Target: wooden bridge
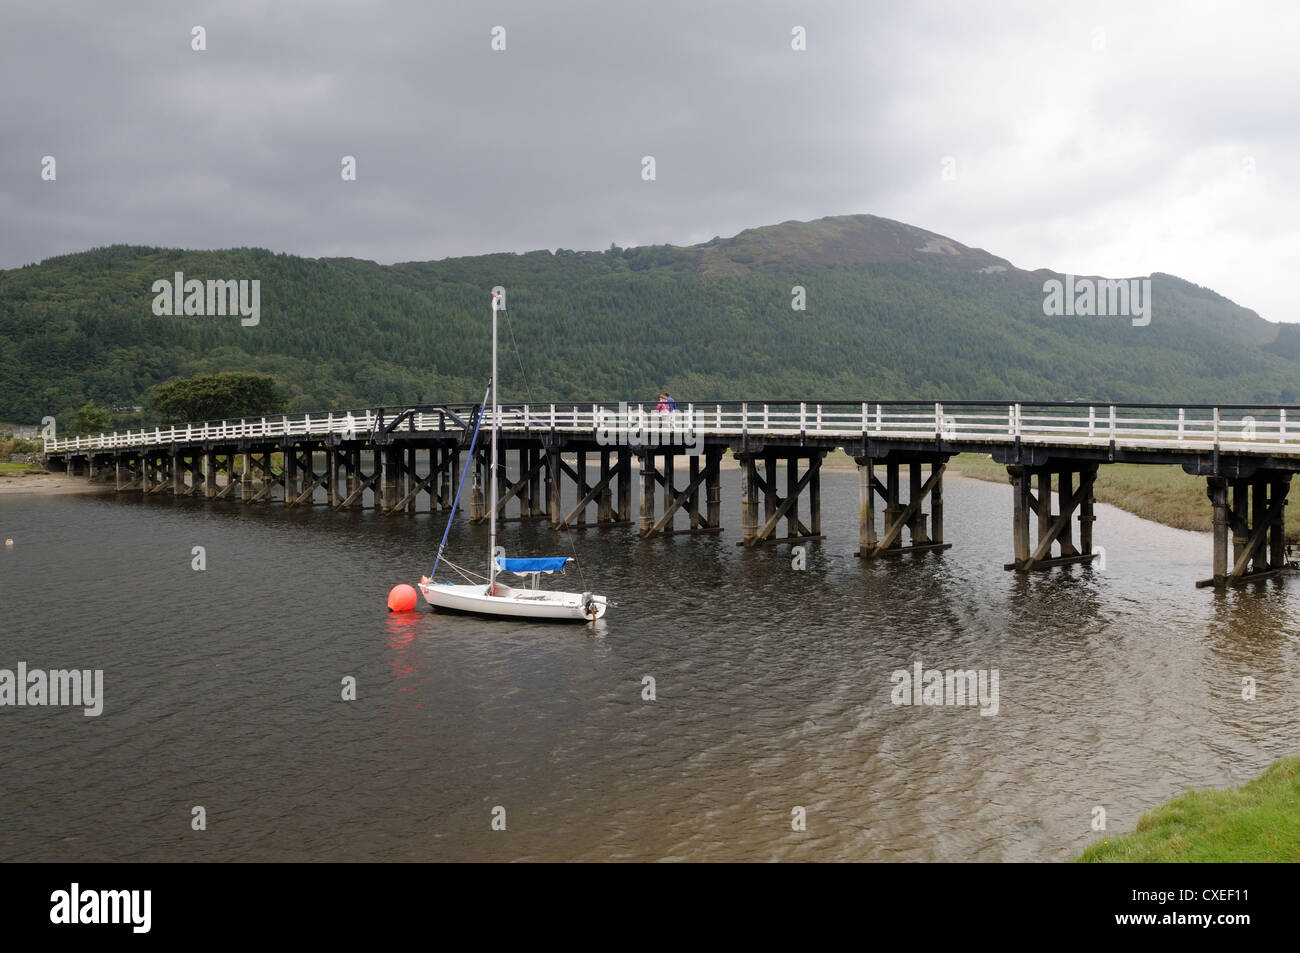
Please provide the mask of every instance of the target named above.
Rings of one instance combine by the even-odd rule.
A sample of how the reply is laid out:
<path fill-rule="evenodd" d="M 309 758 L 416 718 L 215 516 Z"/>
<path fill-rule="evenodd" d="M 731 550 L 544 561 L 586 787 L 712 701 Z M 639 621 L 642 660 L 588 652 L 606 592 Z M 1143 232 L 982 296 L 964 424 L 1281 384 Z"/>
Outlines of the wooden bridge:
<path fill-rule="evenodd" d="M 1012 570 L 1026 571 L 1093 559 L 1094 483 L 1099 467 L 1116 462 L 1181 466 L 1188 475 L 1206 478 L 1213 539 L 1213 577 L 1197 584 L 1218 587 L 1274 575 L 1285 570 L 1284 513 L 1291 477 L 1300 467 L 1300 427 L 1295 408 L 1271 406 L 948 402 L 721 402 L 680 405 L 674 414 L 656 414 L 650 405 L 619 403 L 501 405 L 498 519 L 548 519 L 555 530 L 632 524 L 631 499 L 640 476 L 639 535 L 721 532 L 720 463 L 728 451 L 740 465 L 741 542 L 744 546 L 821 540 L 820 467 L 827 452 L 842 448 L 859 464 L 859 557 L 876 558 L 944 548 L 943 475 L 949 458 L 960 453 L 986 453 L 1007 467 L 1012 490 Z M 386 513 L 450 508 L 462 465 L 472 466 L 471 521 L 486 520 L 487 423 L 471 460 L 468 451 L 478 409 L 470 405 L 439 405 L 294 416 L 247 418 L 44 441 L 47 466 L 115 483 L 119 491 L 311 506 L 319 489 L 332 509 L 374 507 Z"/>

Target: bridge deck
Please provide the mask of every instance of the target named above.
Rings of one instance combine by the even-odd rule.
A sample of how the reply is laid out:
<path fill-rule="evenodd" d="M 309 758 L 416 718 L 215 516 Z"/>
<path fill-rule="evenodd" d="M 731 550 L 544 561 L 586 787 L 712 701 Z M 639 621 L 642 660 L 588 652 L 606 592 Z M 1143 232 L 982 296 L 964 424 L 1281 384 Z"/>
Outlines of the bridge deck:
<path fill-rule="evenodd" d="M 879 442 L 941 445 L 950 452 L 991 452 L 1008 446 L 1094 455 L 1099 451 L 1139 461 L 1146 454 L 1159 455 L 1149 462 L 1172 462 L 1209 453 L 1269 457 L 1283 465 L 1292 460 L 1300 468 L 1300 432 L 1295 408 L 1255 405 L 1224 406 L 1032 404 L 881 402 L 715 402 L 680 406 L 675 414 L 657 414 L 649 404 L 597 403 L 501 406 L 501 432 L 508 437 L 547 434 L 588 437 L 601 444 L 662 446 L 727 443 L 757 439 L 806 442 L 849 449 Z M 103 451 L 224 444 L 234 441 L 357 440 L 381 445 L 414 437 L 445 439 L 462 436 L 477 409 L 468 404 L 430 407 L 367 410 L 216 421 L 43 441 L 48 457 Z"/>

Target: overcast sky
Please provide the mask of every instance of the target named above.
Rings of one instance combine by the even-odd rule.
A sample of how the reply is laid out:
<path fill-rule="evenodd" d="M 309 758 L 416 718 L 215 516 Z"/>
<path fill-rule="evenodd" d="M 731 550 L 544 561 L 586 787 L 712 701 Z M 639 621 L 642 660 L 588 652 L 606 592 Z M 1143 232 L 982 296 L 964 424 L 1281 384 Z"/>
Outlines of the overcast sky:
<path fill-rule="evenodd" d="M 166 2 L 6 3 L 0 15 L 0 268 L 111 243 L 211 248 L 250 245 L 311 256 L 356 256 L 386 263 L 498 251 L 696 242 L 783 220 L 872 212 L 935 231 L 1028 267 L 1121 277 L 1167 271 L 1214 289 L 1273 320 L 1300 321 L 1292 286 L 1300 266 L 1300 5 L 1281 3 L 1121 3 L 589 2 Z M 344 155 L 356 156 L 356 182 L 340 177 Z M 655 181 L 642 179 L 642 156 L 655 157 Z M 44 156 L 54 156 L 57 178 L 41 180 Z M 207 50 L 193 51 L 192 29 L 203 26 Z M 791 49 L 795 26 L 806 30 L 806 51 Z M 495 26 L 505 27 L 505 51 L 492 51 Z"/>

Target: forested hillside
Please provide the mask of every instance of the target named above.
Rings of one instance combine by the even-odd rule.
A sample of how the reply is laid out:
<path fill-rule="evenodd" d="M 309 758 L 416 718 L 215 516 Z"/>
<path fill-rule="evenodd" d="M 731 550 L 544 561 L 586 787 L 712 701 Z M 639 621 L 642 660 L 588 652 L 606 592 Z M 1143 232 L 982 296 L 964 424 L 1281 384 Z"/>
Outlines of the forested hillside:
<path fill-rule="evenodd" d="M 651 399 L 665 386 L 681 399 L 802 398 L 1064 399 L 1206 402 L 1295 401 L 1300 394 L 1298 338 L 1210 291 L 1169 275 L 1154 275 L 1151 325 L 1135 328 L 1126 317 L 1045 317 L 1043 310 L 1045 272 L 1025 272 L 994 256 L 910 226 L 865 215 L 759 228 L 693 247 L 658 246 L 590 252 L 540 251 L 383 266 L 355 259 L 307 259 L 255 249 L 188 251 L 114 245 L 0 273 L 0 420 L 33 422 L 50 413 L 64 418 L 89 400 L 110 407 L 145 404 L 150 387 L 174 377 L 227 370 L 270 373 L 280 382 L 292 411 L 481 397 L 489 364 L 489 288 L 506 286 L 509 319 L 502 329 L 502 388 L 510 399 Z M 245 328 L 237 317 L 156 316 L 152 284 L 179 271 L 187 278 L 260 280 L 261 322 Z M 806 310 L 793 310 L 794 286 L 805 288 Z"/>

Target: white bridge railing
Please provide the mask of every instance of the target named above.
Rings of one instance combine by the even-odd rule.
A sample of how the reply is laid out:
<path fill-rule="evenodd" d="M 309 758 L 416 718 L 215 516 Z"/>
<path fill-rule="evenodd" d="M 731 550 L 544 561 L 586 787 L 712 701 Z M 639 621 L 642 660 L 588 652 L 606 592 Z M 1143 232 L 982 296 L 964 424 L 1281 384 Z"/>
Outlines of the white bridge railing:
<path fill-rule="evenodd" d="M 650 403 L 583 403 L 501 406 L 501 430 L 508 433 L 551 431 L 604 434 L 615 444 L 654 434 L 662 445 L 665 436 L 763 436 L 937 440 L 995 445 L 1017 441 L 1040 446 L 1115 446 L 1129 448 L 1209 450 L 1300 455 L 1300 409 L 1266 406 L 1093 405 L 1052 403 L 787 402 L 720 402 L 679 405 L 673 414 L 658 413 Z M 460 431 L 450 413 L 468 421 L 475 408 L 459 405 L 441 410 L 404 409 L 246 418 L 44 440 L 46 454 L 93 450 L 129 449 L 211 442 L 338 435 L 345 439 L 364 438 L 391 429 L 396 433 Z"/>

